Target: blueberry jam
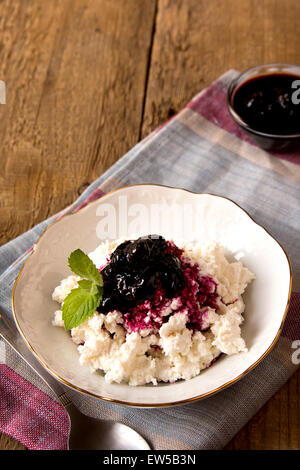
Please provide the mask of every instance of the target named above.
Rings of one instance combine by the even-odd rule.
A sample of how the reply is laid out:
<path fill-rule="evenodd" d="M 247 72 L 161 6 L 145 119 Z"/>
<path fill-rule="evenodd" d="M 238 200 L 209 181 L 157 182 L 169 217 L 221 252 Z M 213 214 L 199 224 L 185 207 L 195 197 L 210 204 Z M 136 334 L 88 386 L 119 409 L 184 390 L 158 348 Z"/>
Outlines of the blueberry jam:
<path fill-rule="evenodd" d="M 194 331 L 205 331 L 208 327 L 207 316 L 210 308 L 217 310 L 219 298 L 216 281 L 209 275 L 202 273 L 200 266 L 196 263 L 192 263 L 184 256 L 184 251 L 176 246 L 173 242 L 167 241 L 161 236 L 150 235 L 133 241 L 127 241 L 118 246 L 111 256 L 108 264 L 100 270 L 104 281 L 104 290 L 103 299 L 98 309 L 102 313 L 117 310 L 123 314 L 125 330 L 132 332 L 139 332 L 143 330 L 156 331 L 168 320 L 169 316 L 178 313 L 187 314 L 187 327 Z"/>
<path fill-rule="evenodd" d="M 98 310 L 104 313 L 115 310 L 125 313 L 141 302 L 151 299 L 159 288 L 167 299 L 173 298 L 177 292 L 184 288 L 185 281 L 181 266 L 181 263 L 177 255 L 169 249 L 168 243 L 163 237 L 155 235 L 149 235 L 149 236 L 127 241 L 118 246 L 112 254 L 109 262 L 101 271 L 104 282 L 104 287 L 103 298 Z"/>
<path fill-rule="evenodd" d="M 138 332 L 146 329 L 155 330 L 159 330 L 163 323 L 169 320 L 169 315 L 177 313 L 188 313 L 188 318 L 187 327 L 194 331 L 203 331 L 208 328 L 207 323 L 208 306 L 214 309 L 218 308 L 218 303 L 217 284 L 211 276 L 205 275 L 201 275 L 200 269 L 198 264 L 190 264 L 184 260 L 183 251 L 170 242 L 168 242 L 168 251 L 175 253 L 179 258 L 184 279 L 184 285 L 183 289 L 175 294 L 174 302 L 166 298 L 164 291 L 160 285 L 158 287 L 151 300 L 138 303 L 136 306 L 128 310 L 124 317 L 125 328 L 130 331 L 134 331 Z M 168 315 L 165 314 L 167 309 Z"/>
<path fill-rule="evenodd" d="M 256 76 L 241 84 L 234 93 L 233 102 L 233 106 L 235 110 L 245 123 L 257 131 L 270 134 L 281 135 L 299 134 L 300 130 L 300 106 L 294 103 L 292 98 L 294 90 L 293 83 L 299 80 L 300 76 L 284 73 L 275 73 L 260 76 Z"/>

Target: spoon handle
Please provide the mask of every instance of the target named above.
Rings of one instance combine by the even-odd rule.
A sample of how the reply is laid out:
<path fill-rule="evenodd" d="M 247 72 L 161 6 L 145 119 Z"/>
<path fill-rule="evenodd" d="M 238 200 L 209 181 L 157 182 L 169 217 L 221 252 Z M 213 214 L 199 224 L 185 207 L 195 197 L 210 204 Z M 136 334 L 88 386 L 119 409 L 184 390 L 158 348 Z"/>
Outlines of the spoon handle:
<path fill-rule="evenodd" d="M 64 390 L 60 385 L 56 379 L 50 375 L 34 356 L 25 344 L 25 343 L 17 331 L 4 316 L 0 311 L 0 335 L 14 350 L 33 370 L 50 388 L 55 394 L 63 405 L 65 408 L 71 403 L 66 394 Z"/>

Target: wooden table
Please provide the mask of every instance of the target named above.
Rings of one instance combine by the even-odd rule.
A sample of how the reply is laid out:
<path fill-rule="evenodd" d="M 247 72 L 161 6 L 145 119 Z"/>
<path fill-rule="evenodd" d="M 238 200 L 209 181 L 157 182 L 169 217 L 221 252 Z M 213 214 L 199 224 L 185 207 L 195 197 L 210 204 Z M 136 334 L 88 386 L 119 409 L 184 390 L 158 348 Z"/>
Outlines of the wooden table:
<path fill-rule="evenodd" d="M 24 0 L 2 0 L 0 4 L 0 78 L 7 83 L 7 105 L 0 105 L 0 141 L 1 145 L 0 174 L 0 244 L 5 243 L 70 203 L 98 176 L 149 132 L 176 112 L 196 93 L 229 68 L 243 69 L 259 63 L 277 62 L 300 63 L 300 0 Z M 300 372 L 279 391 L 232 441 L 226 449 L 300 449 L 300 444 Z M 0 449 L 24 448 L 19 444 L 2 434 L 0 441 Z"/>

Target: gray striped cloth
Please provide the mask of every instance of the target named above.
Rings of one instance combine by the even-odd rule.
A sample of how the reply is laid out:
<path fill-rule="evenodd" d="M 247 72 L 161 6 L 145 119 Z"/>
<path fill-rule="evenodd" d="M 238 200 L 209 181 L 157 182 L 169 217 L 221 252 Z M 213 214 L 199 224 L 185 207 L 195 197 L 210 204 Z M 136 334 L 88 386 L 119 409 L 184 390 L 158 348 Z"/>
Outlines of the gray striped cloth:
<path fill-rule="evenodd" d="M 227 196 L 243 207 L 257 222 L 265 227 L 285 248 L 292 262 L 295 281 L 291 303 L 284 329 L 275 348 L 255 369 L 233 386 L 205 400 L 181 406 L 159 409 L 137 409 L 103 402 L 68 391 L 76 405 L 85 413 L 99 418 L 120 421 L 132 427 L 145 437 L 154 449 L 222 449 L 270 397 L 283 385 L 298 367 L 295 349 L 300 343 L 300 310 L 299 278 L 300 178 L 300 153 L 276 155 L 265 152 L 253 144 L 234 123 L 229 116 L 226 105 L 226 88 L 237 72 L 229 71 L 196 97 L 176 116 L 137 145 L 86 190 L 74 204 L 20 236 L 0 248 L 0 309 L 12 321 L 11 294 L 14 281 L 33 244 L 44 229 L 58 216 L 74 211 L 87 202 L 119 187 L 139 183 L 153 183 L 184 188 L 189 190 Z M 68 423 L 64 411 L 48 388 L 28 366 L 9 348 L 0 343 L 0 430 L 14 437 L 32 449 L 64 449 L 67 444 Z"/>

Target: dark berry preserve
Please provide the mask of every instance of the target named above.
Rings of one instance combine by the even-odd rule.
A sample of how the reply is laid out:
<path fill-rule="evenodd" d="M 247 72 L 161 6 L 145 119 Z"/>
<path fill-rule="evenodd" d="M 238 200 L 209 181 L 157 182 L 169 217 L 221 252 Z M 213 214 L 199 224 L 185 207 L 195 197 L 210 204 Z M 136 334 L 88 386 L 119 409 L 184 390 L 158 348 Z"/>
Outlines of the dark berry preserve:
<path fill-rule="evenodd" d="M 167 298 L 171 299 L 178 291 L 184 287 L 184 278 L 180 261 L 176 254 L 169 249 L 168 243 L 163 237 L 155 235 L 149 235 L 149 236 L 127 241 L 118 246 L 112 254 L 109 263 L 100 271 L 103 277 L 104 285 L 103 298 L 98 310 L 103 313 L 115 310 L 125 313 L 139 302 L 152 298 L 157 289 L 161 288 Z"/>
<path fill-rule="evenodd" d="M 295 82 L 296 80 L 300 80 L 300 76 L 292 74 L 278 72 L 259 76 L 252 77 L 238 86 L 234 93 L 232 101 L 232 107 L 244 122 L 248 126 L 254 130 L 265 134 L 282 135 L 288 136 L 300 133 L 300 104 L 297 104 Z"/>

